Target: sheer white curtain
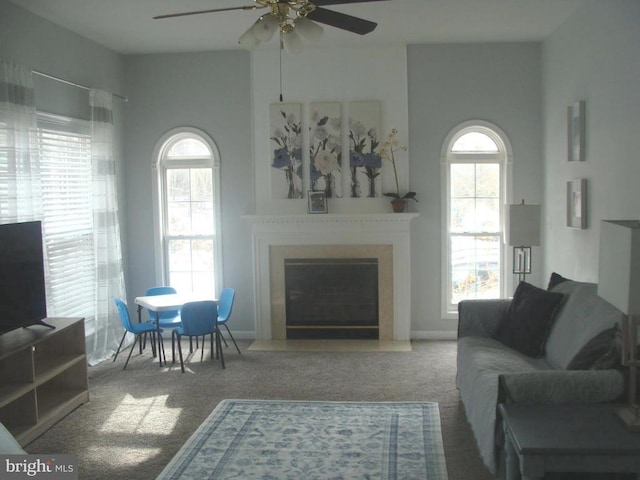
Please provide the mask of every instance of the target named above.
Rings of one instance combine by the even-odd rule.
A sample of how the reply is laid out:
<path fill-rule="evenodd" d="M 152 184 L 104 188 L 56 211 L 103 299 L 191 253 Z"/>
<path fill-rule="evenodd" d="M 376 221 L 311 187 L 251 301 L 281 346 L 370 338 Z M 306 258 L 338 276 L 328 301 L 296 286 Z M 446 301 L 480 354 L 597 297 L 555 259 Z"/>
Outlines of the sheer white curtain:
<path fill-rule="evenodd" d="M 0 223 L 9 223 L 21 221 L 38 220 L 42 219 L 42 205 L 40 165 L 39 161 L 37 124 L 34 89 L 31 70 L 24 67 L 0 60 Z"/>
<path fill-rule="evenodd" d="M 114 302 L 113 297 L 126 298 L 120 239 L 115 169 L 112 94 L 93 88 L 90 92 L 91 120 L 92 206 L 93 212 L 95 257 L 97 275 L 95 297 L 95 315 L 93 328 L 88 328 L 92 333 L 87 339 L 89 363 L 94 364 L 111 357 L 117 349 L 122 331 L 121 323 Z"/>

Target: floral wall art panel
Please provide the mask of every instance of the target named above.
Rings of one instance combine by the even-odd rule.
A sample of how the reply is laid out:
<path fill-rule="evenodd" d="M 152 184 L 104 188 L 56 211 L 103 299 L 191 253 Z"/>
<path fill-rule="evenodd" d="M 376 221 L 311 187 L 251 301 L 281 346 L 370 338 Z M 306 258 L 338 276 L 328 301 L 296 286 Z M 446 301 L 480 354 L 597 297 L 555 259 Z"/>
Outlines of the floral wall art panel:
<path fill-rule="evenodd" d="M 301 119 L 303 106 L 299 103 L 278 103 L 271 104 L 269 110 L 270 122 L 269 126 L 270 142 L 271 184 L 271 194 L 273 199 L 303 199 L 302 164 L 302 128 Z"/>
<path fill-rule="evenodd" d="M 349 163 L 350 185 L 350 198 L 380 197 L 380 183 L 381 157 L 377 150 L 380 142 L 379 136 L 381 129 L 381 103 L 377 101 L 362 101 L 348 103 L 349 125 Z"/>
<path fill-rule="evenodd" d="M 312 191 L 324 191 L 326 198 L 339 198 L 343 197 L 342 186 L 342 106 L 340 102 L 316 102 L 309 105 L 309 137 L 310 183 Z"/>

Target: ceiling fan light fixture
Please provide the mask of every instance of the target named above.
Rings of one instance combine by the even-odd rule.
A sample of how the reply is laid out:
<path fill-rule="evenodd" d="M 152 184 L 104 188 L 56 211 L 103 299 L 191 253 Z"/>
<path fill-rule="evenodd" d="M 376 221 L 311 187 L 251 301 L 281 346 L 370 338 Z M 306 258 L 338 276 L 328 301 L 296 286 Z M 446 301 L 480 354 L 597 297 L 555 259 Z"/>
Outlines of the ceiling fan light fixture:
<path fill-rule="evenodd" d="M 259 18 L 257 22 L 253 25 L 252 29 L 253 33 L 258 40 L 262 42 L 268 42 L 279 28 L 279 21 L 277 17 L 270 13 Z"/>
<path fill-rule="evenodd" d="M 323 29 L 321 26 L 305 17 L 298 17 L 295 21 L 295 30 L 302 39 L 310 43 L 316 43 L 321 38 L 323 33 Z"/>
<path fill-rule="evenodd" d="M 284 49 L 287 53 L 292 54 L 299 53 L 303 48 L 303 42 L 301 36 L 295 31 L 298 29 L 294 29 L 282 34 L 282 45 Z"/>
<path fill-rule="evenodd" d="M 254 25 L 251 26 L 244 34 L 240 36 L 238 42 L 243 48 L 247 50 L 252 51 L 258 47 L 261 42 L 253 33 Z"/>

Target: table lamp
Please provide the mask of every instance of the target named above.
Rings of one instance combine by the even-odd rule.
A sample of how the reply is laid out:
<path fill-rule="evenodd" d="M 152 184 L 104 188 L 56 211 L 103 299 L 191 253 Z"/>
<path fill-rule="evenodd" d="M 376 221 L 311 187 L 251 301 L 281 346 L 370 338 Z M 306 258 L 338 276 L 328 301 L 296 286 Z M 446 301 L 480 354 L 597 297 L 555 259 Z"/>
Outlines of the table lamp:
<path fill-rule="evenodd" d="M 518 275 L 518 281 L 524 281 L 527 274 L 531 274 L 531 247 L 540 245 L 540 205 L 526 205 L 523 199 L 520 204 L 514 204 L 509 206 L 509 243 L 513 248 L 513 273 Z"/>
<path fill-rule="evenodd" d="M 603 220 L 601 223 L 599 265 L 598 295 L 623 312 L 622 327 L 622 364 L 629 368 L 628 401 L 626 406 L 617 410 L 617 414 L 627 427 L 634 430 L 640 430 L 640 411 L 637 402 L 637 369 L 640 363 L 637 357 L 637 348 L 640 307 L 640 222 L 633 220 Z"/>

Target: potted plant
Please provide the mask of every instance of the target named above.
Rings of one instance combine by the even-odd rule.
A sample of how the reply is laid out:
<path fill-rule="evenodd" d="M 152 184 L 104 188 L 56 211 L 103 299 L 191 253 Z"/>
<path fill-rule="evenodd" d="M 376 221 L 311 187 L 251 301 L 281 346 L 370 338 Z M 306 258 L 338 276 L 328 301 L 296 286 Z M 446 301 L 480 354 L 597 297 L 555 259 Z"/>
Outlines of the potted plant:
<path fill-rule="evenodd" d="M 405 211 L 408 199 L 418 202 L 416 198 L 416 192 L 410 191 L 402 195 L 400 193 L 395 156 L 395 152 L 402 151 L 407 151 L 407 147 L 400 144 L 400 142 L 397 138 L 398 129 L 392 129 L 383 143 L 380 148 L 380 154 L 382 158 L 388 161 L 392 164 L 394 174 L 396 190 L 395 192 L 388 192 L 383 194 L 384 196 L 392 198 L 391 204 L 394 212 L 401 213 Z"/>

